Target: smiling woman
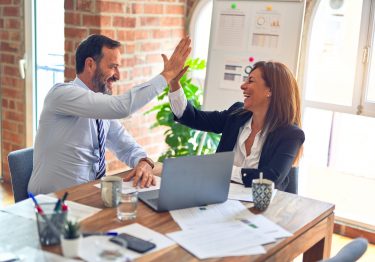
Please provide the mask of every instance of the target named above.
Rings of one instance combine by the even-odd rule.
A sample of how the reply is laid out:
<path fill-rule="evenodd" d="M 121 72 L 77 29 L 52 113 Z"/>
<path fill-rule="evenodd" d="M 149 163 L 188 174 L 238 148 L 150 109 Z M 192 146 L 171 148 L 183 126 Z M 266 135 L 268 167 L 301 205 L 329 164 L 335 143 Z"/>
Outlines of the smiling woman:
<path fill-rule="evenodd" d="M 305 139 L 304 133 L 300 128 L 301 123 L 300 98 L 297 83 L 289 69 L 283 63 L 258 61 L 254 66 L 246 82 L 241 85 L 244 96 L 244 102 L 237 102 L 228 109 L 223 111 L 201 111 L 188 102 L 177 78 L 170 82 L 171 92 L 169 96 L 172 110 L 177 121 L 192 128 L 209 132 L 221 133 L 222 136 L 216 152 L 235 151 L 234 165 L 240 169 L 242 174 L 233 174 L 232 179 L 251 187 L 252 179 L 259 177 L 259 173 L 263 172 L 265 178 L 272 180 L 278 190 L 285 190 L 289 184 L 289 172 L 293 164 L 298 158 L 300 149 Z"/>

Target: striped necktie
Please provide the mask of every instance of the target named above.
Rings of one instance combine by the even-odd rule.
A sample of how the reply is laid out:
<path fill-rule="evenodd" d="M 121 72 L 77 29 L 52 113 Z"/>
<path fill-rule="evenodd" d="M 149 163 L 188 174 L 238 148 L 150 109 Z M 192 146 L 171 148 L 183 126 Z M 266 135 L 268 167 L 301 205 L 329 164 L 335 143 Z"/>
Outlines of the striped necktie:
<path fill-rule="evenodd" d="M 103 121 L 100 119 L 96 119 L 97 128 L 98 134 L 99 153 L 99 167 L 98 172 L 96 176 L 96 179 L 100 179 L 101 177 L 105 176 L 106 171 L 105 156 L 105 138 L 104 134 Z"/>

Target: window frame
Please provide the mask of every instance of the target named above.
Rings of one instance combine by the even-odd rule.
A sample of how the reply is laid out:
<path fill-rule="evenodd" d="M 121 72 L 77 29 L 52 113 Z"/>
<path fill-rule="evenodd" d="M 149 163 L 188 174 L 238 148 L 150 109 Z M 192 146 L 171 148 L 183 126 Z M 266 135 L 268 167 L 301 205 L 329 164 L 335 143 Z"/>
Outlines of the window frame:
<path fill-rule="evenodd" d="M 375 31 L 374 33 L 375 27 L 375 0 L 365 0 L 367 5 L 366 7 L 368 11 L 366 19 L 368 22 L 367 38 L 366 40 L 367 46 L 366 44 L 367 53 L 365 59 L 365 63 L 363 63 L 364 68 L 363 83 L 363 90 L 361 98 L 363 102 L 362 115 L 375 117 L 375 102 L 371 103 L 366 101 L 366 97 L 368 89 L 367 88 L 369 85 L 371 65 L 372 56 L 375 56 L 374 50 L 373 46 L 375 41 Z M 373 67 L 373 72 L 375 75 L 375 63 L 371 66 Z"/>
<path fill-rule="evenodd" d="M 357 56 L 355 68 L 355 80 L 353 88 L 352 104 L 351 106 L 339 105 L 331 103 L 321 102 L 308 100 L 306 97 L 307 89 L 307 79 L 306 74 L 308 70 L 309 55 L 306 50 L 310 50 L 313 24 L 316 18 L 317 12 L 322 0 L 320 0 L 310 6 L 306 11 L 303 42 L 303 50 L 305 50 L 300 61 L 300 68 L 298 77 L 301 89 L 303 111 L 307 107 L 345 113 L 361 115 L 375 117 L 375 103 L 370 103 L 366 101 L 367 86 L 369 79 L 369 66 L 368 62 L 370 57 L 370 51 L 368 57 L 364 57 L 364 52 L 371 46 L 369 41 L 375 41 L 372 39 L 375 35 L 371 36 L 372 28 L 374 28 L 374 17 L 373 10 L 374 0 L 363 0 L 359 35 Z M 374 65 L 374 72 L 375 70 L 375 63 Z"/>
<path fill-rule="evenodd" d="M 198 41 L 197 37 L 195 37 L 196 35 L 196 31 L 197 21 L 200 14 L 203 8 L 213 0 L 202 0 L 195 2 L 195 4 L 192 8 L 191 12 L 191 16 L 189 17 L 188 22 L 187 21 L 189 35 L 191 36 L 192 40 L 192 45 L 193 57 L 195 57 L 194 54 L 195 47 L 196 45 L 196 41 Z"/>

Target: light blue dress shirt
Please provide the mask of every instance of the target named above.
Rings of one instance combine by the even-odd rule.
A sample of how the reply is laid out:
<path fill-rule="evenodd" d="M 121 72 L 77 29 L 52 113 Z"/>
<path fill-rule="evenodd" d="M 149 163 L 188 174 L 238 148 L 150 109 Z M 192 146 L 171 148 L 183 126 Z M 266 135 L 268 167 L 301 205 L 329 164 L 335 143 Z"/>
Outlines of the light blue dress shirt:
<path fill-rule="evenodd" d="M 145 157 L 146 153 L 136 142 L 132 136 L 128 133 L 117 119 L 124 118 L 135 112 L 163 91 L 167 84 L 163 76 L 159 75 L 149 81 L 135 87 L 123 95 L 113 96 L 93 92 L 77 77 L 73 82 L 57 84 L 50 90 L 45 99 L 36 136 L 34 149 L 33 172 L 27 189 L 34 194 L 48 193 L 94 180 L 99 167 L 99 150 L 97 128 L 95 119 L 103 119 L 104 133 L 106 137 L 106 147 L 115 153 L 118 159 L 133 167 L 138 163 L 139 159 Z"/>

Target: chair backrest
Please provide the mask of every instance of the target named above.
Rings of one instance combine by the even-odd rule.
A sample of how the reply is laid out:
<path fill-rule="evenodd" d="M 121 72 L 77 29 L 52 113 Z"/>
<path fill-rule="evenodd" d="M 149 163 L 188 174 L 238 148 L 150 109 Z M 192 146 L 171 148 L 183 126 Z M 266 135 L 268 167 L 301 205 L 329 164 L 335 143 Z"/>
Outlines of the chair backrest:
<path fill-rule="evenodd" d="M 364 254 L 367 249 L 368 243 L 367 239 L 363 238 L 356 238 L 346 245 L 333 257 L 329 259 L 325 260 L 322 261 L 325 262 L 352 262 L 356 261 Z"/>
<path fill-rule="evenodd" d="M 9 167 L 10 171 L 13 191 L 15 202 L 19 202 L 20 201 L 28 198 L 27 188 L 32 173 L 33 167 L 33 148 L 32 147 L 10 152 L 8 156 Z"/>
<path fill-rule="evenodd" d="M 296 194 L 298 194 L 298 178 L 299 168 L 297 167 L 292 167 L 288 175 L 289 181 L 289 183 L 285 190 L 285 192 Z"/>

